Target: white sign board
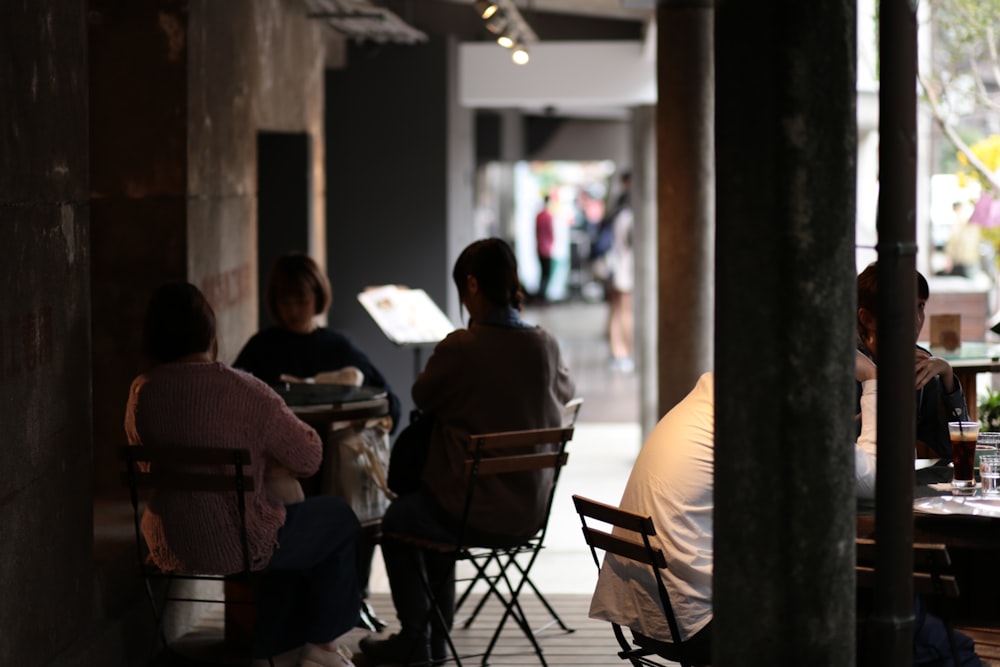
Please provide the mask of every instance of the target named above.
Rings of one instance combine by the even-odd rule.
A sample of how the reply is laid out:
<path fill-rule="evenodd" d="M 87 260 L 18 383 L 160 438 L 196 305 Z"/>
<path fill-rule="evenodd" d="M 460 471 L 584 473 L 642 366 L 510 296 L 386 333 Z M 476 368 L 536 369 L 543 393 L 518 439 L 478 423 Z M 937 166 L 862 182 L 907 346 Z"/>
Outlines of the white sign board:
<path fill-rule="evenodd" d="M 359 301 L 389 340 L 398 345 L 435 343 L 439 342 L 456 328 L 423 289 L 413 289 L 396 285 L 386 285 L 367 289 L 358 295 Z"/>

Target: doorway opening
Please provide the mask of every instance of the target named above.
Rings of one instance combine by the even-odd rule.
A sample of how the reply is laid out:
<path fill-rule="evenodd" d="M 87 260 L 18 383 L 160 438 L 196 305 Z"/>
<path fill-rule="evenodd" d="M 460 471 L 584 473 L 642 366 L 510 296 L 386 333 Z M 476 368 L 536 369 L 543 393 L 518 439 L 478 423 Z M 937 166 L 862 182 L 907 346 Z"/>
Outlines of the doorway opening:
<path fill-rule="evenodd" d="M 257 224 L 258 297 L 259 301 L 259 330 L 271 324 L 265 303 L 267 273 L 274 261 L 282 254 L 289 252 L 308 252 L 310 246 L 312 181 L 310 173 L 311 157 L 310 136 L 306 133 L 259 132 L 257 138 L 258 171 Z"/>

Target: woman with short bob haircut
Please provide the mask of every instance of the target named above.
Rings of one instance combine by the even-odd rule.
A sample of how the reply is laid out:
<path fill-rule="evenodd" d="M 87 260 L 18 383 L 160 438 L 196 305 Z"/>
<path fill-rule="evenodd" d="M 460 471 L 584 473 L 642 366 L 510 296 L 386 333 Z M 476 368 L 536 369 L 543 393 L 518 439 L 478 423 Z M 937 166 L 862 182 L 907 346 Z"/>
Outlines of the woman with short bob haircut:
<path fill-rule="evenodd" d="M 124 428 L 129 445 L 148 447 L 222 447 L 252 451 L 249 472 L 255 483 L 246 496 L 246 520 L 252 570 L 261 572 L 257 617 L 260 630 L 253 654 L 262 657 L 295 651 L 302 667 L 349 666 L 333 642 L 357 623 L 360 599 L 355 558 L 360 525 L 351 508 L 339 497 L 314 497 L 287 506 L 265 482 L 265 469 L 279 465 L 300 478 L 315 474 L 323 454 L 318 434 L 292 413 L 278 394 L 260 380 L 216 361 L 215 315 L 201 292 L 188 282 L 162 284 L 151 297 L 144 322 L 143 346 L 151 366 L 131 383 Z M 154 563 L 163 570 L 191 574 L 233 574 L 243 571 L 241 536 L 229 495 L 160 490 L 151 497 L 142 518 L 142 530 Z"/>
<path fill-rule="evenodd" d="M 234 367 L 247 371 L 269 384 L 276 384 L 290 377 L 296 379 L 313 378 L 321 373 L 349 370 L 357 372 L 362 384 L 387 390 L 392 424 L 389 430 L 395 430 L 399 419 L 401 404 L 385 377 L 363 352 L 345 335 L 331 328 L 319 325 L 317 318 L 331 306 L 331 288 L 327 276 L 312 258 L 302 253 L 289 253 L 279 257 L 273 264 L 268 274 L 265 302 L 274 325 L 264 328 L 249 339 L 233 363 Z"/>

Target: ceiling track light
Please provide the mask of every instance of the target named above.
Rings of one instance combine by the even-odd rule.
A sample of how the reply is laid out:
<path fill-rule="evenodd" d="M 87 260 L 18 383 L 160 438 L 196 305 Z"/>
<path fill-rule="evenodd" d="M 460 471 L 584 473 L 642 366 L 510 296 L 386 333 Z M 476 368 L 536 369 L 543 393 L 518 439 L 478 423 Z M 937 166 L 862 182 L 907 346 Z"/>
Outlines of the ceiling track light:
<path fill-rule="evenodd" d="M 518 65 L 524 65 L 528 63 L 530 59 L 530 55 L 524 44 L 519 43 L 514 46 L 511 58 L 513 62 Z"/>
<path fill-rule="evenodd" d="M 537 41 L 537 37 L 520 12 L 514 0 L 476 0 L 474 5 L 477 12 L 484 21 L 484 27 L 491 33 L 496 36 L 497 43 L 504 48 L 512 49 L 512 58 L 515 63 L 521 65 L 525 64 L 531 59 L 526 46 L 530 43 Z"/>
<path fill-rule="evenodd" d="M 497 3 L 490 0 L 476 0 L 475 7 L 481 18 L 485 20 L 489 19 L 496 13 L 499 8 Z"/>

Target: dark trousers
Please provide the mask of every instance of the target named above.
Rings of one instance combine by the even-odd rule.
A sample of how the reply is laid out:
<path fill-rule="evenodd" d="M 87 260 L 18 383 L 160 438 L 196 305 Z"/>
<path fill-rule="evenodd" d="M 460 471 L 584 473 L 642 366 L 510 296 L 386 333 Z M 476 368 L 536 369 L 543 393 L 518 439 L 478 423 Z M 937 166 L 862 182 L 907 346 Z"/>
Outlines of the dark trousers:
<path fill-rule="evenodd" d="M 382 521 L 383 537 L 381 547 L 394 603 L 402 632 L 418 641 L 429 641 L 433 644 L 444 642 L 439 621 L 428 627 L 430 601 L 422 584 L 422 577 L 426 577 L 435 593 L 446 627 L 450 630 L 454 613 L 455 591 L 455 563 L 453 557 L 421 549 L 407 543 L 391 539 L 388 533 L 399 532 L 454 544 L 458 537 L 455 528 L 441 518 L 440 511 L 425 489 L 416 492 L 398 497 L 389 507 Z"/>
<path fill-rule="evenodd" d="M 258 596 L 258 644 L 255 648 L 255 656 L 277 655 L 308 643 L 320 644 L 331 641 L 356 626 L 359 619 L 360 599 L 357 564 L 359 523 L 353 511 L 342 499 L 330 496 L 313 496 L 300 503 L 287 506 L 286 521 L 277 534 L 278 544 L 267 567 L 261 575 Z"/>
<path fill-rule="evenodd" d="M 707 625 L 693 635 L 689 637 L 685 643 L 687 658 L 696 665 L 709 665 L 711 661 L 712 627 L 713 622 L 709 621 Z M 651 650 L 669 659 L 674 659 L 676 648 L 673 644 L 654 639 L 633 631 L 633 636 L 636 644 L 646 649 Z"/>
<path fill-rule="evenodd" d="M 539 254 L 539 260 L 541 275 L 537 295 L 540 300 L 547 300 L 547 292 L 552 272 L 553 261 L 551 257 L 544 257 Z"/>

